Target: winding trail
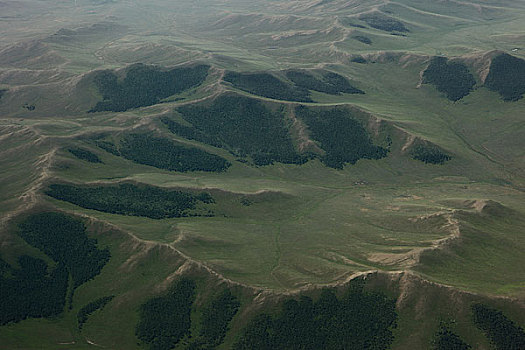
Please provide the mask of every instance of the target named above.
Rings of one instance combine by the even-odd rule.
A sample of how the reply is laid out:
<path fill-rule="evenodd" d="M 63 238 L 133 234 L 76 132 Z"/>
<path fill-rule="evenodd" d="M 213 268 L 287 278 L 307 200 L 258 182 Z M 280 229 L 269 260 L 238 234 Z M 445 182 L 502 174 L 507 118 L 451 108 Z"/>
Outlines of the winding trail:
<path fill-rule="evenodd" d="M 51 175 L 51 168 L 54 156 L 59 148 L 55 147 L 48 152 L 40 156 L 35 165 L 36 169 L 41 171 L 37 178 L 37 179 L 33 181 L 29 188 L 22 194 L 18 198 L 22 203 L 14 210 L 6 214 L 0 218 L 0 229 L 5 228 L 11 219 L 23 212 L 32 208 L 38 203 L 38 193 L 41 189 L 44 183 Z"/>

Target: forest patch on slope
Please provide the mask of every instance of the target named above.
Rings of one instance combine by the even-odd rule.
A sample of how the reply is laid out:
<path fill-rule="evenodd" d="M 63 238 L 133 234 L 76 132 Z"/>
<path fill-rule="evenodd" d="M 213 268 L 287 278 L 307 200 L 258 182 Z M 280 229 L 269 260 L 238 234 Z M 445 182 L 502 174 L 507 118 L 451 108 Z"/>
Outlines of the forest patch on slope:
<path fill-rule="evenodd" d="M 224 289 L 214 296 L 207 296 L 204 305 L 195 305 L 195 298 L 202 297 L 203 291 L 199 289 L 195 280 L 187 277 L 181 277 L 171 285 L 167 292 L 146 301 L 140 308 L 140 318 L 135 330 L 137 336 L 149 349 L 168 350 L 180 343 L 187 344 L 186 349 L 214 349 L 223 343 L 231 321 L 238 311 L 240 303 L 236 296 L 228 289 Z M 195 313 L 201 315 L 196 321 Z"/>
<path fill-rule="evenodd" d="M 157 67 L 140 64 L 136 64 L 129 67 L 125 70 L 125 77 L 121 80 L 114 72 L 108 71 L 101 71 L 96 73 L 93 79 L 95 85 L 102 96 L 103 100 L 97 103 L 89 112 L 99 112 L 104 111 L 121 112 L 129 109 L 148 106 L 156 104 L 162 99 L 182 92 L 199 85 L 203 83 L 208 74 L 209 66 L 205 65 L 200 65 L 193 67 L 187 67 L 175 68 L 168 70 L 162 70 Z"/>
<path fill-rule="evenodd" d="M 257 95 L 273 99 L 302 102 L 313 102 L 307 89 L 291 85 L 281 80 L 269 73 L 247 73 L 227 72 L 224 77 L 224 81 L 231 83 L 236 88 Z"/>
<path fill-rule="evenodd" d="M 282 71 L 282 73 L 290 82 L 283 80 L 273 74 L 264 72 L 254 73 L 249 73 L 227 72 L 224 78 L 224 80 L 230 83 L 236 88 L 259 96 L 288 101 L 303 102 L 314 102 L 311 97 L 310 91 L 316 91 L 333 95 L 341 95 L 342 93 L 353 94 L 364 94 L 363 91 L 355 87 L 342 75 L 332 72 L 324 70 L 316 71 L 312 71 L 297 69 Z"/>
<path fill-rule="evenodd" d="M 374 145 L 367 131 L 360 122 L 352 117 L 349 111 L 343 109 L 319 110 L 302 106 L 298 106 L 295 110 L 296 116 L 306 123 L 313 139 L 318 142 L 320 146 L 326 153 L 321 159 L 325 165 L 335 168 L 340 169 L 347 163 L 354 164 L 360 159 L 380 159 L 386 156 L 388 152 L 386 148 Z"/>
<path fill-rule="evenodd" d="M 358 18 L 368 24 L 370 27 L 384 31 L 391 32 L 409 32 L 409 30 L 404 23 L 396 19 L 379 12 L 373 12 L 360 15 Z"/>
<path fill-rule="evenodd" d="M 78 147 L 73 147 L 75 148 L 68 148 L 68 152 L 69 152 L 77 158 L 91 163 L 102 163 L 102 162 L 98 156 L 94 153 L 87 149 Z"/>
<path fill-rule="evenodd" d="M 525 333 L 524 329 L 505 316 L 502 312 L 486 305 L 477 303 L 472 306 L 473 320 L 477 327 L 485 333 L 497 350 L 517 350 L 525 348 Z"/>
<path fill-rule="evenodd" d="M 355 287 L 349 289 L 342 298 L 338 298 L 332 290 L 325 289 L 316 301 L 306 296 L 300 296 L 299 300 L 291 299 L 285 300 L 278 315 L 273 315 L 262 313 L 253 318 L 246 326 L 234 348 L 238 350 L 257 349 L 388 349 L 394 338 L 392 331 L 395 327 L 398 315 L 395 309 L 395 301 L 378 292 L 369 292 Z"/>
<path fill-rule="evenodd" d="M 504 53 L 493 58 L 489 70 L 489 72 L 485 80 L 485 86 L 489 88 L 490 90 L 498 92 L 505 101 L 516 101 L 522 98 L 525 93 L 525 60 Z"/>
<path fill-rule="evenodd" d="M 458 62 L 449 62 L 447 58 L 443 57 L 434 57 L 427 68 L 423 73 L 423 83 L 434 85 L 437 90 L 445 94 L 450 101 L 457 101 L 469 94 L 476 82 L 472 74 L 468 70 L 467 66 Z"/>
<path fill-rule="evenodd" d="M 291 80 L 296 86 L 307 89 L 334 95 L 341 95 L 342 93 L 355 94 L 364 94 L 363 91 L 351 85 L 345 77 L 333 72 L 324 72 L 319 79 L 312 74 L 304 70 L 290 70 L 285 73 L 287 78 Z"/>
<path fill-rule="evenodd" d="M 77 218 L 58 212 L 43 212 L 27 216 L 18 224 L 16 231 L 28 244 L 38 249 L 48 256 L 53 263 L 49 264 L 42 259 L 24 255 L 18 256 L 19 269 L 11 267 L 0 258 L 0 293 L 3 301 L 0 307 L 0 324 L 11 322 L 17 322 L 29 317 L 49 317 L 58 315 L 62 312 L 67 301 L 71 304 L 73 293 L 76 288 L 97 276 L 108 262 L 111 256 L 108 249 L 98 249 L 96 240 L 87 237 L 85 224 Z M 70 277 L 73 285 L 68 287 Z"/>
<path fill-rule="evenodd" d="M 68 281 L 69 275 L 67 269 L 63 263 L 53 267 L 49 265 L 43 260 L 26 255 L 23 255 L 17 258 L 20 268 L 16 269 L 0 258 L 0 296 L 2 300 L 0 304 L 0 326 L 12 322 L 18 322 L 29 317 L 38 318 L 55 316 L 61 313 L 65 305 L 66 294 L 68 287 Z"/>
<path fill-rule="evenodd" d="M 227 149 L 233 154 L 241 157 L 250 156 L 256 165 L 267 165 L 275 162 L 301 164 L 306 160 L 303 156 L 299 155 L 294 149 L 282 111 L 273 111 L 268 108 L 260 101 L 246 97 L 225 95 L 218 98 L 209 106 L 184 106 L 176 109 L 192 127 L 185 126 L 168 118 L 161 119 L 171 131 L 182 136 Z"/>
<path fill-rule="evenodd" d="M 123 183 L 118 185 L 93 186 L 66 184 L 51 184 L 45 193 L 49 196 L 59 200 L 66 201 L 87 209 L 91 209 L 114 214 L 137 216 L 143 216 L 156 219 L 192 216 L 212 216 L 212 212 L 206 205 L 214 202 L 213 197 L 208 192 L 194 193 L 151 186 Z"/>
<path fill-rule="evenodd" d="M 199 148 L 184 145 L 169 139 L 143 133 L 134 133 L 132 134 L 126 134 L 119 140 L 118 144 L 112 141 L 101 139 L 94 140 L 95 144 L 99 147 L 114 155 L 121 156 L 134 162 L 172 171 L 186 172 L 191 171 L 222 172 L 229 168 L 231 164 L 225 159 L 219 156 L 205 151 Z"/>
<path fill-rule="evenodd" d="M 417 140 L 410 148 L 410 154 L 413 159 L 420 161 L 426 164 L 432 164 L 443 165 L 448 161 L 452 159 L 452 157 L 439 147 L 427 141 Z"/>

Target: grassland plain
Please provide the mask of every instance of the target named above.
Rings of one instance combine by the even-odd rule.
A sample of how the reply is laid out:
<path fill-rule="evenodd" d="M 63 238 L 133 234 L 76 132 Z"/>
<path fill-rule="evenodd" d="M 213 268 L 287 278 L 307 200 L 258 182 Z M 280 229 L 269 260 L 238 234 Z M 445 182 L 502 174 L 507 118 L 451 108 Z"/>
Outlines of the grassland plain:
<path fill-rule="evenodd" d="M 0 348 L 92 348 L 97 345 L 117 349 L 143 348 L 134 334 L 141 303 L 164 292 L 179 275 L 196 280 L 198 294 L 192 312 L 192 335 L 198 334 L 202 308 L 219 288 L 229 286 L 242 303 L 221 348 L 231 348 L 247 321 L 261 311 L 277 312 L 284 298 L 304 293 L 316 298 L 322 286 L 333 286 L 343 294 L 349 280 L 363 274 L 370 289 L 379 290 L 396 299 L 399 316 L 393 349 L 427 348 L 441 321 L 455 319 L 455 331 L 476 349 L 489 349 L 488 339 L 471 322 L 470 303 L 484 301 L 524 326 L 525 281 L 520 267 L 525 265 L 523 230 L 525 176 L 524 101 L 506 102 L 482 85 L 494 49 L 524 58 L 523 1 L 440 3 L 431 1 L 365 2 L 316 2 L 304 1 L 257 3 L 235 1 L 227 6 L 211 0 L 201 7 L 189 6 L 189 2 L 136 2 L 79 0 L 75 3 L 6 3 L 0 41 L 0 88 L 7 89 L 0 101 L 0 215 L 0 257 L 15 267 L 18 256 L 26 254 L 51 261 L 41 252 L 27 245 L 12 229 L 20 213 L 51 209 L 71 213 L 87 221 L 90 236 L 97 239 L 101 248 L 109 248 L 112 257 L 99 276 L 79 287 L 74 293 L 73 308 L 52 319 L 32 319 L 0 327 Z M 297 152 L 306 144 L 318 148 L 304 122 L 292 113 L 298 102 L 271 100 L 236 90 L 220 81 L 224 71 L 276 71 L 305 68 L 327 69 L 348 78 L 364 95 L 330 95 L 312 91 L 308 108 L 345 108 L 362 124 L 376 144 L 390 147 L 387 157 L 377 160 L 362 159 L 339 170 L 328 168 L 316 159 L 304 163 L 255 166 L 239 161 L 231 152 L 170 133 L 160 118 L 177 117 L 176 108 L 190 104 L 205 105 L 227 90 L 260 100 L 270 108 L 280 108 Z M 122 181 L 212 193 L 214 217 L 155 219 L 103 213 L 46 197 L 42 191 L 56 180 L 82 184 L 116 184 Z M 116 113 L 85 113 L 102 98 L 90 79 L 93 69 L 119 69 L 136 62 L 172 67 L 192 63 L 212 65 L 204 84 L 153 106 Z M 129 132 L 151 132 L 227 159 L 233 165 L 223 173 L 173 172 L 133 162 L 100 149 L 90 140 L 103 132 L 113 139 Z M 472 93 L 453 103 L 431 85 L 421 84 L 421 73 L 436 54 L 464 62 L 477 81 Z M 410 149 L 420 139 L 437 145 L 453 158 L 443 165 L 425 164 L 411 158 Z M 409 31 L 398 37 L 367 24 L 360 16 L 373 9 L 403 23 Z M 93 313 L 79 332 L 76 322 L 77 312 L 87 304 L 107 295 L 116 295 L 103 309 Z M 67 151 L 76 146 L 93 152 L 103 163 L 87 163 Z M 370 46 L 352 39 L 357 34 L 371 38 Z M 43 15 L 52 7 L 58 23 Z M 349 62 L 356 55 L 365 58 L 366 64 Z M 20 20 L 20 13 L 34 24 L 30 28 Z M 101 24 L 100 12 L 108 14 Z M 32 112 L 23 105 L 34 105 Z"/>

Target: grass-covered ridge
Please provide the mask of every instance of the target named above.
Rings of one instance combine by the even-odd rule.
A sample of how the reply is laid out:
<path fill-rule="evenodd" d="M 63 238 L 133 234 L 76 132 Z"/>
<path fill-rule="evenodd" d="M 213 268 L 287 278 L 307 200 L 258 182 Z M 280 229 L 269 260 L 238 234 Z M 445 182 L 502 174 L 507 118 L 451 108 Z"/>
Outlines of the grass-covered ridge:
<path fill-rule="evenodd" d="M 489 72 L 485 80 L 485 86 L 494 91 L 498 92 L 505 101 L 516 101 L 522 98 L 525 91 L 525 60 L 505 53 L 493 58 L 489 70 Z"/>
<path fill-rule="evenodd" d="M 105 71 L 97 72 L 93 80 L 103 99 L 92 108 L 91 112 L 111 111 L 116 112 L 125 111 L 129 109 L 153 105 L 157 103 L 162 99 L 202 84 L 208 75 L 209 66 L 205 65 L 200 65 L 193 67 L 187 67 L 175 68 L 168 70 L 162 70 L 157 67 L 138 64 L 131 66 L 125 70 L 125 77 L 121 79 L 114 73 L 110 71 Z"/>
<path fill-rule="evenodd" d="M 522 214 L 493 201 L 481 201 L 470 204 L 478 208 L 475 212 L 460 210 L 455 214 L 455 218 L 461 223 L 461 238 L 453 241 L 438 250 L 429 250 L 422 253 L 420 257 L 420 263 L 414 267 L 414 270 L 432 277 L 435 281 L 462 286 L 470 285 L 475 290 L 483 289 L 503 293 L 507 290 L 523 290 L 522 273 L 523 254 L 519 253 L 524 250 L 525 242 L 522 235 L 516 234 L 521 231 L 525 221 Z"/>
<path fill-rule="evenodd" d="M 466 65 L 458 62 L 449 62 L 446 57 L 433 57 L 427 68 L 423 73 L 423 83 L 434 85 L 437 90 L 445 94 L 450 101 L 457 101 L 469 94 L 476 82 L 473 76 L 469 71 Z"/>
<path fill-rule="evenodd" d="M 256 95 L 279 100 L 284 100 L 302 102 L 313 102 L 307 89 L 291 85 L 269 73 L 247 73 L 227 72 L 224 77 L 224 81 L 231 83 L 236 88 Z"/>
<path fill-rule="evenodd" d="M 209 216 L 213 213 L 208 209 L 202 208 L 196 210 L 199 203 L 206 204 L 213 203 L 213 198 L 208 193 L 204 192 L 197 194 L 175 190 L 170 190 L 152 186 L 140 186 L 128 183 L 116 185 L 89 186 L 66 184 L 51 184 L 46 192 L 47 195 L 60 200 L 69 202 L 85 208 L 116 214 L 147 217 L 155 219 L 189 216 Z"/>
<path fill-rule="evenodd" d="M 205 151 L 199 148 L 187 146 L 169 139 L 144 133 L 134 133 L 132 134 L 126 134 L 119 140 L 118 145 L 110 141 L 102 140 L 96 140 L 95 143 L 101 148 L 114 155 L 118 155 L 137 163 L 151 166 L 162 169 L 181 172 L 196 171 L 215 172 L 222 172 L 228 169 L 231 164 L 225 159 L 219 156 Z"/>
<path fill-rule="evenodd" d="M 268 165 L 274 162 L 289 163 L 302 163 L 306 160 L 297 153 L 294 149 L 282 111 L 272 111 L 258 100 L 234 95 L 225 95 L 218 98 L 209 106 L 184 106 L 177 109 L 184 119 L 194 127 L 190 128 L 167 118 L 162 119 L 171 131 L 185 137 L 228 149 L 231 153 L 241 157 L 250 156 L 256 165 Z"/>
<path fill-rule="evenodd" d="M 0 223 L 33 204 L 74 212 L 89 218 L 88 237 L 97 239 L 100 248 L 109 247 L 112 256 L 99 275 L 75 290 L 71 311 L 67 306 L 58 316 L 46 319 L 33 318 L 0 327 L 0 346 L 9 349 L 79 349 L 96 348 L 138 350 L 148 346 L 134 336 L 141 305 L 158 295 L 164 296 L 170 283 L 183 275 L 196 279 L 195 301 L 192 305 L 190 335 L 184 336 L 175 348 L 211 344 L 227 329 L 221 349 L 230 349 L 252 317 L 261 311 L 277 320 L 284 296 L 303 292 L 316 303 L 322 285 L 338 285 L 336 295 L 341 300 L 347 280 L 360 273 L 397 302 L 398 324 L 390 349 L 429 349 L 441 319 L 454 320 L 452 332 L 474 348 L 491 349 L 488 338 L 472 323 L 470 306 L 473 301 L 492 306 L 523 328 L 525 323 L 522 301 L 525 291 L 522 267 L 524 263 L 523 222 L 483 212 L 475 219 L 463 217 L 463 211 L 477 212 L 489 198 L 524 214 L 523 173 L 522 101 L 504 104 L 497 93 L 483 87 L 454 104 L 430 85 L 417 86 L 431 56 L 438 55 L 466 64 L 477 79 L 484 80 L 494 53 L 478 54 L 496 49 L 523 58 L 522 38 L 525 8 L 521 2 L 489 0 L 475 3 L 401 0 L 396 2 L 292 1 L 255 2 L 251 1 L 210 2 L 189 11 L 192 1 L 160 1 L 140 2 L 96 0 L 72 2 L 19 0 L 2 7 L 2 16 L 9 20 L 4 27 L 0 88 L 10 88 L 0 101 Z M 306 122 L 293 113 L 296 103 L 273 101 L 243 91 L 238 94 L 254 97 L 273 113 L 280 114 L 297 153 L 319 158 L 297 166 L 276 161 L 266 166 L 252 166 L 253 160 L 217 138 L 217 133 L 204 132 L 172 109 L 190 105 L 208 108 L 223 91 L 239 90 L 220 80 L 223 71 L 268 72 L 290 86 L 297 86 L 284 74 L 289 70 L 308 72 L 319 81 L 327 70 L 339 73 L 367 95 L 330 94 L 309 90 L 310 98 L 327 110 L 349 104 L 350 115 L 360 121 L 373 144 L 389 150 L 388 157 L 378 160 L 361 159 L 339 171 L 325 166 L 319 161 L 326 153 Z M 125 182 L 183 191 L 209 191 L 216 204 L 197 203 L 197 210 L 212 208 L 215 217 L 152 218 L 111 214 L 84 208 L 42 195 L 40 188 L 53 181 L 100 186 Z M 111 69 L 122 83 L 127 65 L 137 62 L 171 68 L 198 61 L 215 67 L 202 85 L 160 100 L 158 105 L 121 112 L 84 113 L 102 100 L 91 78 L 98 69 Z M 146 130 L 181 146 L 219 155 L 232 163 L 227 171 L 167 171 L 121 157 L 123 135 Z M 43 49 L 26 43 L 41 27 L 52 33 L 56 28 L 83 26 L 92 21 L 105 20 L 129 26 L 123 34 L 105 31 L 99 35 L 62 35 Z M 46 280 L 59 266 L 14 234 L 10 236 L 0 227 L 0 257 L 15 271 L 20 270 L 19 256 L 30 255 L 47 262 Z M 414 138 L 431 142 L 454 159 L 441 166 L 410 159 Z M 357 17 L 373 10 L 402 22 L 411 32 L 405 37 L 372 28 Z M 228 303 L 219 314 L 225 318 L 204 317 L 205 311 L 228 285 L 242 305 L 227 325 L 236 303 Z M 80 309 L 108 295 L 115 295 L 114 300 L 91 314 L 80 332 L 76 324 Z M 104 165 L 74 159 L 67 147 L 84 147 L 99 156 Z M 154 162 L 164 152 L 144 150 L 140 145 L 137 152 L 149 152 L 140 162 Z M 159 120 L 168 116 L 178 129 L 173 136 Z M 203 319 L 218 326 L 205 341 Z M 374 41 L 370 46 L 353 38 L 359 34 Z M 360 27 L 342 27 L 342 18 L 350 19 Z M 88 137 L 103 133 L 108 136 L 93 143 Z M 472 207 L 460 204 L 478 199 Z M 358 56 L 362 64 L 348 62 Z M 443 338 L 457 340 L 447 332 Z"/>
<path fill-rule="evenodd" d="M 354 119 L 349 111 L 345 109 L 335 109 L 326 110 L 309 108 L 304 106 L 300 106 L 295 109 L 296 116 L 305 122 L 311 134 L 312 139 L 318 142 L 320 146 L 326 153 L 321 158 L 324 164 L 330 167 L 341 169 L 346 163 L 354 164 L 360 159 L 379 159 L 385 157 L 388 152 L 386 148 L 374 145 L 367 131 L 358 120 Z"/>

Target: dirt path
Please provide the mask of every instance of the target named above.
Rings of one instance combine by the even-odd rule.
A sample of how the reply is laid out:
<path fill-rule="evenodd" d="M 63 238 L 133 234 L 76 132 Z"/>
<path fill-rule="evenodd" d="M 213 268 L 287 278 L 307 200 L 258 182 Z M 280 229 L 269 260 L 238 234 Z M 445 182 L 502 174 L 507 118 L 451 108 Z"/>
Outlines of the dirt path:
<path fill-rule="evenodd" d="M 53 158 L 56 154 L 58 148 L 55 147 L 48 152 L 39 157 L 35 165 L 35 169 L 40 172 L 36 180 L 33 181 L 28 189 L 22 194 L 18 198 L 22 203 L 14 210 L 8 213 L 1 218 L 0 219 L 0 228 L 5 228 L 11 219 L 21 213 L 30 209 L 37 204 L 38 196 L 38 191 L 40 191 L 45 181 L 50 177 Z"/>
<path fill-rule="evenodd" d="M 291 120 L 291 125 L 290 129 L 297 139 L 297 148 L 299 152 L 309 151 L 320 154 L 323 154 L 324 152 L 310 137 L 306 126 L 303 122 L 296 117 L 295 110 L 294 106 L 289 105 L 288 110 L 287 117 Z"/>

